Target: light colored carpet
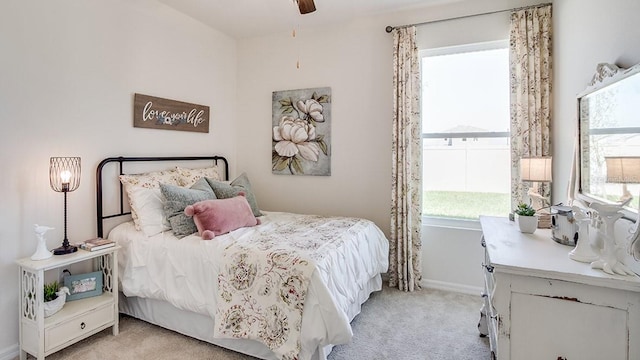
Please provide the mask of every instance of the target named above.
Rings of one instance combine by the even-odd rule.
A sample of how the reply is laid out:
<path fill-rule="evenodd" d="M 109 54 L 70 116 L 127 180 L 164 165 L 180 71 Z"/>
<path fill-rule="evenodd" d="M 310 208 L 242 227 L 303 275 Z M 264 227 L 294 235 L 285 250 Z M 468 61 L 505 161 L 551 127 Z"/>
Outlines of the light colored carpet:
<path fill-rule="evenodd" d="M 487 338 L 481 338 L 476 328 L 482 302 L 480 297 L 428 289 L 407 293 L 385 286 L 383 291 L 374 293 L 364 305 L 361 313 L 352 322 L 354 336 L 351 343 L 335 347 L 328 360 L 364 359 L 369 360 L 402 359 L 413 360 L 431 360 L 450 359 L 463 360 L 490 359 L 490 352 Z M 50 356 L 46 360 L 78 359 L 87 360 L 133 360 L 168 360 L 179 359 L 202 360 L 245 360 L 254 358 L 211 345 L 127 316 L 120 316 L 120 335 L 113 337 L 110 328 Z"/>

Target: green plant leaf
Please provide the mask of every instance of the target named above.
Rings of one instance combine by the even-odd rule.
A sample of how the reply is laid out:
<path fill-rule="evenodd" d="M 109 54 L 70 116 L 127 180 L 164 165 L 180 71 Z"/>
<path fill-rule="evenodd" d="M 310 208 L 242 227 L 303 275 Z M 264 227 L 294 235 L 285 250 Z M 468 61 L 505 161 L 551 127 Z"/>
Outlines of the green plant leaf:
<path fill-rule="evenodd" d="M 283 99 L 279 100 L 279 102 L 283 107 L 286 106 L 291 106 L 292 104 L 292 102 L 290 98 L 286 99 Z"/>
<path fill-rule="evenodd" d="M 55 293 L 59 291 L 59 282 L 55 281 L 48 284 L 45 284 L 43 289 L 44 295 L 44 301 L 46 302 L 54 300 L 57 298 L 57 294 Z"/>
<path fill-rule="evenodd" d="M 326 144 L 323 140 L 321 140 L 317 142 L 321 150 L 322 150 L 324 154 L 328 156 L 328 148 Z"/>
<path fill-rule="evenodd" d="M 323 95 L 321 96 L 316 100 L 320 103 L 327 103 L 329 102 L 329 98 L 328 95 Z"/>
<path fill-rule="evenodd" d="M 519 203 L 516 209 L 515 208 L 515 213 L 520 216 L 534 216 L 536 212 L 530 205 L 523 203 Z"/>
<path fill-rule="evenodd" d="M 291 158 L 279 156 L 273 163 L 273 170 L 280 171 L 281 171 L 287 168 L 289 164 Z"/>
<path fill-rule="evenodd" d="M 295 156 L 292 158 L 291 164 L 293 168 L 297 173 L 304 174 L 301 164 L 297 156 Z"/>
<path fill-rule="evenodd" d="M 293 112 L 294 111 L 293 107 L 289 106 L 287 107 L 285 107 L 282 111 L 283 114 L 289 114 Z"/>

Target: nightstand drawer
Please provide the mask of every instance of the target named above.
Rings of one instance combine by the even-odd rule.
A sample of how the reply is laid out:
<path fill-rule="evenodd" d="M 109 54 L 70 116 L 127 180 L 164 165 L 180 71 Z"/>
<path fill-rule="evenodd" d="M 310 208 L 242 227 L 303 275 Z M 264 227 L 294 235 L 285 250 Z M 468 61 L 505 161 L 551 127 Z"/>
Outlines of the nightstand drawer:
<path fill-rule="evenodd" d="M 90 332 L 104 325 L 114 321 L 114 307 L 112 303 L 72 319 L 59 325 L 45 329 L 45 352 Z"/>

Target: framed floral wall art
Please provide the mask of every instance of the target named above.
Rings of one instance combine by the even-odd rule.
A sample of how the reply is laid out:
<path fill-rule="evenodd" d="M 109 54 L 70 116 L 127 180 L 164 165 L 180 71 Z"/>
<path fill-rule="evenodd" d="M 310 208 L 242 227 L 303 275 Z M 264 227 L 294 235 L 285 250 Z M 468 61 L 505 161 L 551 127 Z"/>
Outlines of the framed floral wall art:
<path fill-rule="evenodd" d="M 272 99 L 272 172 L 276 174 L 329 176 L 331 172 L 330 162 L 331 128 L 331 89 L 328 87 L 280 91 L 273 92 Z"/>

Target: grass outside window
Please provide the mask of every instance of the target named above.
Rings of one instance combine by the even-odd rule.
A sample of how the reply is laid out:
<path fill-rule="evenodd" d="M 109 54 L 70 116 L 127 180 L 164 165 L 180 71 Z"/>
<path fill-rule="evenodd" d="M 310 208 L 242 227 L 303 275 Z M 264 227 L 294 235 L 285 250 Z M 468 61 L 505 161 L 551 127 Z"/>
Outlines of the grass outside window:
<path fill-rule="evenodd" d="M 479 215 L 499 216 L 504 217 L 508 216 L 510 209 L 510 194 L 506 193 L 491 193 L 469 192 L 443 191 L 425 191 L 423 199 L 423 215 L 428 216 L 451 218 L 470 220 L 478 220 Z"/>

